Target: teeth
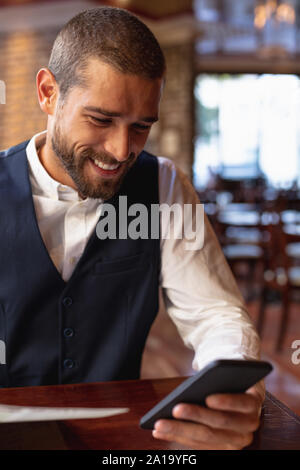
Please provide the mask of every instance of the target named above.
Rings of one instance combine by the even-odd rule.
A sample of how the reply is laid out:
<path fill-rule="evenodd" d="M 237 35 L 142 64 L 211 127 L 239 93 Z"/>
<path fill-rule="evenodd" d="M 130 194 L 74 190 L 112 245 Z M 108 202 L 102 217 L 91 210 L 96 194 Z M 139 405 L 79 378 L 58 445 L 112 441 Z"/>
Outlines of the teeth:
<path fill-rule="evenodd" d="M 105 170 L 113 170 L 117 169 L 120 165 L 118 162 L 118 164 L 110 165 L 102 163 L 95 159 L 93 159 L 94 163 L 99 167 Z"/>

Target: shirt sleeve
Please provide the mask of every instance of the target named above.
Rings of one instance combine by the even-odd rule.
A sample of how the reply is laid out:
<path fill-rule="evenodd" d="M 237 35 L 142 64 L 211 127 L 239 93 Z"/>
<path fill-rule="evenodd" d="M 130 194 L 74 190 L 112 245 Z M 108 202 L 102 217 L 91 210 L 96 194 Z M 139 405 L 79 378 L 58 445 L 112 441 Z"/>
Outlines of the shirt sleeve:
<path fill-rule="evenodd" d="M 190 240 L 186 238 L 183 227 L 184 219 L 177 216 L 166 218 L 161 217 L 161 267 L 160 280 L 165 306 L 168 314 L 175 324 L 186 346 L 194 350 L 193 369 L 197 371 L 203 368 L 208 362 L 219 358 L 260 359 L 260 340 L 247 311 L 245 304 L 213 230 L 202 209 L 201 227 L 196 218 L 196 205 L 200 204 L 197 194 L 189 180 L 175 165 L 171 160 L 159 156 L 159 205 L 166 204 L 170 205 L 179 204 L 183 209 L 185 204 L 193 206 L 193 225 L 196 229 L 201 241 L 195 249 L 186 249 Z M 264 386 L 260 384 L 257 390 L 264 396 Z M 183 236 L 177 238 L 178 234 Z"/>

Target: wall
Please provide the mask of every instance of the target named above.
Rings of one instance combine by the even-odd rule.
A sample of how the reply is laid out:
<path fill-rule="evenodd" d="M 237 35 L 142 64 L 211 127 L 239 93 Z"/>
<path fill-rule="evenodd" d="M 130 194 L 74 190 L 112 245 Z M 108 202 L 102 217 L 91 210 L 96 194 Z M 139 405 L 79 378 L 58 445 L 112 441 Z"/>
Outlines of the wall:
<path fill-rule="evenodd" d="M 194 131 L 194 99 L 193 95 L 194 83 L 194 73 L 193 64 L 194 50 L 192 42 L 189 42 L 174 46 L 170 45 L 164 48 L 167 62 L 167 78 L 160 111 L 160 121 L 154 128 L 149 140 L 149 147 L 156 154 L 165 156 L 172 159 L 191 179 L 192 175 L 192 170 L 194 147 L 193 143 Z"/>
<path fill-rule="evenodd" d="M 36 93 L 35 79 L 36 74 L 40 67 L 47 65 L 49 55 L 53 40 L 56 35 L 56 30 L 49 30 L 42 32 L 20 32 L 1 34 L 0 39 L 1 50 L 0 59 L 0 78 L 6 83 L 6 105 L 0 105 L 0 150 L 21 142 L 30 138 L 35 133 L 45 129 L 47 120 L 46 116 L 40 109 Z"/>

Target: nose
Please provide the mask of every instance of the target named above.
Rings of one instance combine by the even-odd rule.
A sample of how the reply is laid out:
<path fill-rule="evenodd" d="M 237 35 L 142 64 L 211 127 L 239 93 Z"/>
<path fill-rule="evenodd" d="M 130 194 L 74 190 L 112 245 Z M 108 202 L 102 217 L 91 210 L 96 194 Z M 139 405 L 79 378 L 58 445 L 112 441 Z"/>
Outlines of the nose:
<path fill-rule="evenodd" d="M 131 150 L 129 130 L 125 127 L 116 128 L 112 129 L 107 136 L 105 143 L 105 151 L 112 155 L 114 158 L 120 162 L 123 162 L 127 160 L 131 152 Z"/>

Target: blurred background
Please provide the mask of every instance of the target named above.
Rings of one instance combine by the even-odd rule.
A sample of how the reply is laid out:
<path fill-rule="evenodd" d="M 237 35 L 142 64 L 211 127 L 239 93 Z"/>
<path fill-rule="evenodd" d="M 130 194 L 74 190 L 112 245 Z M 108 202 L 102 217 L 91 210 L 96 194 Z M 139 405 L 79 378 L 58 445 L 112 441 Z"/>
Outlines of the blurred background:
<path fill-rule="evenodd" d="M 6 104 L 0 104 L 0 148 L 4 149 L 31 137 L 46 128 L 46 117 L 39 109 L 34 79 L 40 67 L 47 65 L 53 41 L 62 25 L 80 11 L 102 5 L 110 5 L 128 9 L 140 16 L 152 30 L 162 45 L 168 64 L 167 82 L 161 108 L 160 120 L 152 129 L 146 148 L 151 152 L 171 158 L 190 178 L 215 230 L 227 260 L 235 275 L 262 340 L 262 356 L 273 363 L 275 370 L 266 381 L 268 389 L 300 415 L 300 354 L 295 355 L 296 348 L 300 346 L 300 51 L 300 0 L 124 0 L 100 1 L 70 0 L 0 0 L 0 78 L 6 85 Z M 161 308 L 148 340 L 143 360 L 142 377 L 168 377 L 192 374 L 191 363 L 193 355 L 183 344 L 161 301 Z"/>

